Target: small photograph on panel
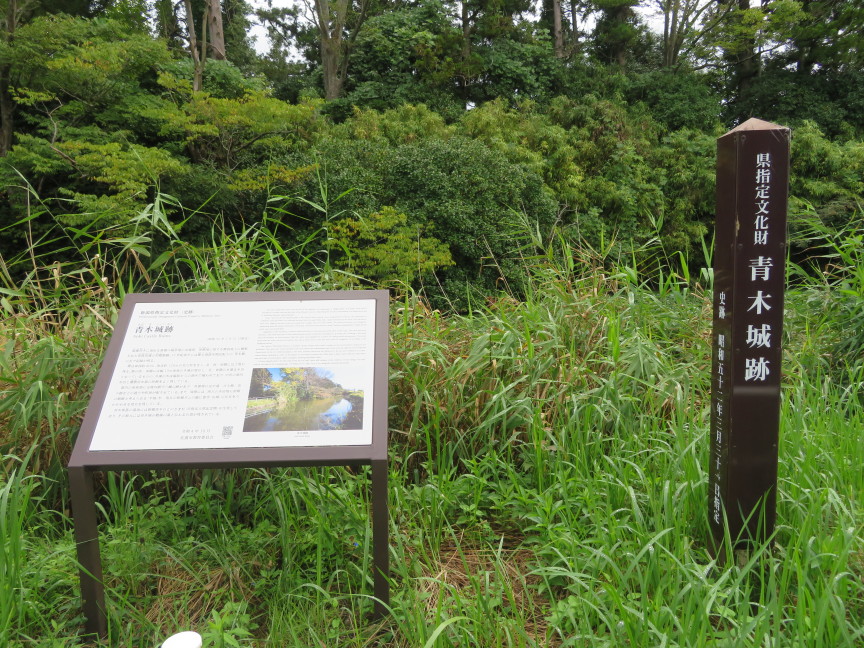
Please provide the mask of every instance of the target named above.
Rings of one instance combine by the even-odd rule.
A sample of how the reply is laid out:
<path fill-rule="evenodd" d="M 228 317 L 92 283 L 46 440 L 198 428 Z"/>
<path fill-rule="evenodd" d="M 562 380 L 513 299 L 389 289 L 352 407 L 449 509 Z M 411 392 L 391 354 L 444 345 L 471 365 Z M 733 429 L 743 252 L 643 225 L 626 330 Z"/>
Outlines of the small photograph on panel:
<path fill-rule="evenodd" d="M 361 430 L 363 423 L 364 393 L 360 374 L 351 367 L 270 367 L 253 369 L 250 384 L 243 428 L 244 432 L 344 430 Z"/>

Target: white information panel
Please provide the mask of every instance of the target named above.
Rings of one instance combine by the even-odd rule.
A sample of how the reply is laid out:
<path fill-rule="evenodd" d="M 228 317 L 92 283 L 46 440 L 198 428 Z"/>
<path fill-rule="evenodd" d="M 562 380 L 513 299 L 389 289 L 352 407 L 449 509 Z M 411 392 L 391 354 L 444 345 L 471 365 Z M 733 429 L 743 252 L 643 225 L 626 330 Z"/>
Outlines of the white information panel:
<path fill-rule="evenodd" d="M 93 451 L 371 445 L 376 302 L 372 299 L 322 300 L 271 301 L 136 303 L 88 450 Z"/>

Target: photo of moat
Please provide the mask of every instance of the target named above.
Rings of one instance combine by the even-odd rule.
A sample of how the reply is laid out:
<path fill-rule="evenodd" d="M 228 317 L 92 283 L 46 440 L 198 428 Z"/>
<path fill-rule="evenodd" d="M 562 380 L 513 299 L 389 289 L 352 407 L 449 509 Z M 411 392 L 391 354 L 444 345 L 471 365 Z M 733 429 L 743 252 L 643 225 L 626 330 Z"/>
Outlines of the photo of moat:
<path fill-rule="evenodd" d="M 349 368 L 290 367 L 286 368 L 255 368 L 252 373 L 243 428 L 244 432 L 281 431 L 351 430 L 361 430 L 363 423 L 364 391 L 357 388 L 359 382 Z"/>

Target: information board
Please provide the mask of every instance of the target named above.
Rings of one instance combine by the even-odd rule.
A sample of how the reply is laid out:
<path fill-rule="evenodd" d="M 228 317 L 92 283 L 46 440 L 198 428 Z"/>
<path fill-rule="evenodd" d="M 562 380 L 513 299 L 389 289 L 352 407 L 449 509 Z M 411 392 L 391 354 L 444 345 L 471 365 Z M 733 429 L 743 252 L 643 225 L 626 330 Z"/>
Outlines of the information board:
<path fill-rule="evenodd" d="M 132 295 L 132 310 L 90 445 L 89 451 L 199 448 L 370 445 L 372 410 L 365 405 L 374 399 L 375 299 L 215 302 L 181 301 L 165 303 L 137 302 Z"/>
<path fill-rule="evenodd" d="M 69 478 L 84 609 L 88 633 L 105 634 L 106 622 L 93 478 L 96 470 L 228 468 L 315 465 L 371 465 L 372 473 L 373 580 L 377 615 L 384 614 L 389 600 L 387 530 L 387 421 L 389 296 L 386 290 L 309 292 L 150 294 L 129 294 L 125 298 L 69 462 Z"/>

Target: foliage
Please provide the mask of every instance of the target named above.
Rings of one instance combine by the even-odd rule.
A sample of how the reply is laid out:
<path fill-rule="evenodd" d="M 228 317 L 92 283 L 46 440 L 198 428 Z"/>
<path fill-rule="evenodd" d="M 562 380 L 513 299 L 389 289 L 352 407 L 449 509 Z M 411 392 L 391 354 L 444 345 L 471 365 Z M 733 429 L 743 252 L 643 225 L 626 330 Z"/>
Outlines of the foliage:
<path fill-rule="evenodd" d="M 523 216 L 546 230 L 555 218 L 555 206 L 551 196 L 538 175 L 474 140 L 445 134 L 443 138 L 413 136 L 415 117 L 423 124 L 422 111 L 401 110 L 386 114 L 409 122 L 383 129 L 367 128 L 372 121 L 361 114 L 357 125 L 346 124 L 335 132 L 342 136 L 324 140 L 317 146 L 313 157 L 301 158 L 302 163 L 316 162 L 324 172 L 329 194 L 340 196 L 340 208 L 348 213 L 371 214 L 390 207 L 407 216 L 407 225 L 413 228 L 419 226 L 425 234 L 446 245 L 456 265 L 441 271 L 441 283 L 448 298 L 461 305 L 470 286 L 493 286 L 500 280 L 512 281 L 514 291 L 519 289 L 521 273 L 508 232 Z M 320 226 L 322 215 L 301 202 L 291 206 L 290 225 L 310 229 Z M 310 177 L 300 195 L 308 201 L 314 199 L 319 190 L 318 181 Z M 347 136 L 362 132 L 364 139 Z"/>
<path fill-rule="evenodd" d="M 834 348 L 833 364 L 844 369 L 860 370 L 864 363 L 864 228 L 859 210 L 857 224 L 851 224 L 841 231 L 837 240 L 831 244 L 831 280 L 836 291 L 836 297 L 825 315 L 837 330 L 837 342 Z"/>
<path fill-rule="evenodd" d="M 270 161 L 307 145 L 320 127 L 315 103 L 292 106 L 268 96 L 258 81 L 246 79 L 233 65 L 219 61 L 207 66 L 207 92 L 191 93 L 191 67 L 172 62 L 165 46 L 141 33 L 125 34 L 117 23 L 45 16 L 21 29 L 9 56 L 19 79 L 31 79 L 17 90 L 19 104 L 31 109 L 32 132 L 19 132 L 15 145 L 0 166 L 0 174 L 9 188 L 31 183 L 54 208 L 68 225 L 80 226 L 97 221 L 128 231 L 136 213 L 153 200 L 157 187 L 182 194 L 188 204 L 207 204 L 229 217 L 245 213 L 262 214 L 268 191 L 285 190 L 311 169 L 291 169 Z M 27 190 L 11 190 L 7 193 L 9 222 L 28 217 Z M 194 220 L 189 227 L 203 236 L 202 224 Z M 34 224 L 38 231 L 51 225 L 38 219 Z M 40 111 L 49 121 L 36 119 Z"/>
<path fill-rule="evenodd" d="M 296 147 L 310 137 L 316 126 L 316 105 L 309 103 L 294 106 L 267 96 L 264 92 L 248 91 L 238 98 L 215 97 L 205 92 L 184 95 L 174 110 L 144 112 L 145 116 L 161 122 L 160 133 L 184 142 L 193 161 L 201 162 L 230 171 L 242 165 L 265 162 Z M 162 75 L 159 82 L 177 94 L 178 80 L 170 75 Z"/>
<path fill-rule="evenodd" d="M 570 205 L 577 201 L 580 184 L 584 181 L 586 173 L 566 129 L 549 118 L 536 103 L 527 100 L 522 102 L 514 109 L 510 109 L 504 100 L 498 99 L 484 104 L 466 113 L 459 122 L 461 133 L 472 139 L 481 141 L 491 149 L 499 152 L 512 161 L 528 168 L 543 177 L 544 184 L 551 189 L 559 202 Z"/>
<path fill-rule="evenodd" d="M 272 377 L 268 369 L 264 368 L 254 368 L 252 372 L 249 395 L 251 397 L 261 397 L 265 396 L 272 383 Z"/>
<path fill-rule="evenodd" d="M 833 344 L 820 330 L 821 312 L 807 305 L 809 296 L 828 304 L 853 285 L 863 243 L 851 229 L 835 259 L 840 284 L 815 282 L 789 294 L 778 496 L 778 523 L 772 546 L 755 547 L 742 563 L 722 563 L 707 555 L 706 473 L 710 344 L 706 326 L 711 297 L 679 273 L 670 283 L 627 264 L 631 261 L 578 246 L 559 230 L 544 239 L 525 229 L 519 235 L 530 278 L 521 302 L 500 292 L 465 314 L 440 314 L 409 292 L 392 304 L 390 329 L 391 561 L 394 581 L 389 618 L 369 624 L 371 532 L 368 514 L 369 470 L 328 468 L 112 474 L 97 482 L 110 635 L 96 645 L 155 645 L 179 629 L 196 629 L 213 647 L 263 644 L 426 646 L 441 644 L 535 646 L 582 641 L 599 645 L 651 641 L 693 646 L 724 644 L 853 647 L 861 642 L 862 553 L 860 370 L 825 375 L 822 360 Z M 56 443 L 59 420 L 74 435 L 122 294 L 128 290 L 253 289 L 307 287 L 324 276 L 299 284 L 292 273 L 310 253 L 297 249 L 280 252 L 265 223 L 256 231 L 225 236 L 202 250 L 173 237 L 171 254 L 126 267 L 124 243 L 96 237 L 76 263 L 32 267 L 33 259 L 5 259 L 3 269 L 31 263 L 32 276 L 18 283 L 4 269 L 0 419 L 5 453 L 0 488 L 1 563 L 9 566 L 0 585 L 0 634 L 8 645 L 80 645 L 74 538 L 64 512 L 62 470 L 43 477 L 50 466 L 65 467 L 70 446 Z"/>
<path fill-rule="evenodd" d="M 526 219 L 546 232 L 553 222 L 564 223 L 592 246 L 640 247 L 660 236 L 665 249 L 696 258 L 713 219 L 712 140 L 725 128 L 718 121 L 752 113 L 793 125 L 796 140 L 791 181 L 794 211 L 806 203 L 831 227 L 840 228 L 861 194 L 858 153 L 859 56 L 832 53 L 831 43 L 851 43 L 858 14 L 850 4 L 794 6 L 786 1 L 745 11 L 724 3 L 707 10 L 675 65 L 660 66 L 656 42 L 635 17 L 633 2 L 570 6 L 581 18 L 600 17 L 592 34 L 571 33 L 576 23 L 566 25 L 567 52 L 553 51 L 550 6 L 536 22 L 528 17 L 526 2 L 458 4 L 428 0 L 407 6 L 371 5 L 346 53 L 351 60 L 344 97 L 327 102 L 308 98 L 317 77 L 299 62 L 278 72 L 293 76 L 295 104 L 276 97 L 286 78 L 267 78 L 251 70 L 276 71 L 267 63 L 216 61 L 206 64 L 203 91 L 192 93 L 193 64 L 175 40 L 159 41 L 126 20 L 74 18 L 40 11 L 28 15 L 11 40 L 0 43 L 0 86 L 8 87 L 11 116 L 2 125 L 15 125 L 14 142 L 0 165 L 4 187 L 0 222 L 9 234 L 1 244 L 11 251 L 52 229 L 51 219 L 27 200 L 32 186 L 52 213 L 73 227 L 113 225 L 116 233 L 133 231 L 135 218 L 161 191 L 192 210 L 165 203 L 166 213 L 188 240 L 206 244 L 214 218 L 239 231 L 256 223 L 276 205 L 283 210 L 283 244 L 299 245 L 322 226 L 321 214 L 313 209 L 322 170 L 336 195 L 356 188 L 341 207 L 364 217 L 390 206 L 449 248 L 454 265 L 437 273 L 454 307 L 464 308 L 466 289 L 483 291 L 505 280 L 517 296 L 524 281 L 505 238 Z M 266 10 L 268 25 L 279 28 L 283 53 L 293 42 L 317 61 L 319 39 L 298 13 Z M 736 84 L 738 53 L 763 46 L 762 54 L 746 59 L 759 83 Z M 242 32 L 244 6 L 223 2 L 226 22 Z M 132 5 L 109 1 L 109 13 L 122 17 Z M 160 5 L 160 16 L 170 22 L 169 9 Z M 724 10 L 739 17 L 724 24 Z M 242 50 L 242 33 L 231 36 Z M 598 62 L 598 51 L 615 63 Z"/>
<path fill-rule="evenodd" d="M 859 137 L 863 134 L 861 116 L 862 97 L 861 82 L 862 67 L 860 26 L 864 17 L 864 10 L 854 2 L 833 2 L 813 1 L 802 3 L 784 19 L 788 22 L 776 37 L 781 46 L 765 61 L 757 82 L 746 89 L 731 108 L 736 115 L 759 114 L 770 120 L 793 124 L 810 119 L 832 137 Z"/>
<path fill-rule="evenodd" d="M 825 225 L 811 209 L 805 214 L 809 217 L 799 223 L 798 240 L 807 244 L 800 256 L 805 257 L 801 264 L 809 267 L 794 266 L 798 274 L 807 277 L 812 274 L 820 277 L 822 284 L 818 289 L 811 290 L 809 296 L 814 309 L 821 312 L 820 330 L 830 351 L 824 357 L 829 371 L 842 383 L 846 381 L 844 377 L 860 371 L 864 360 L 864 260 L 864 223 L 860 204 L 849 221 L 837 230 Z M 831 299 L 824 299 L 824 290 L 830 290 Z"/>
<path fill-rule="evenodd" d="M 596 5 L 600 12 L 596 28 L 595 52 L 599 59 L 607 63 L 616 63 L 623 66 L 637 49 L 645 49 L 637 46 L 640 34 L 638 27 L 637 15 L 634 8 L 637 4 L 636 0 L 596 0 Z"/>
<path fill-rule="evenodd" d="M 851 71 L 837 73 L 825 70 L 819 70 L 807 75 L 788 70 L 771 67 L 762 74 L 758 83 L 739 99 L 738 105 L 742 113 L 751 114 L 757 111 L 768 120 L 791 125 L 800 125 L 806 120 L 818 125 L 819 129 L 836 139 L 861 138 L 864 133 L 864 123 L 861 118 L 861 110 L 864 105 L 863 77 L 861 72 Z"/>
<path fill-rule="evenodd" d="M 448 139 L 454 132 L 453 128 L 447 125 L 441 116 L 424 105 L 405 104 L 383 112 L 355 108 L 350 119 L 335 128 L 333 133 L 347 140 L 373 140 L 383 139 L 391 146 L 410 143 L 422 139 L 431 138 Z"/>
<path fill-rule="evenodd" d="M 239 68 L 229 61 L 219 60 L 209 60 L 203 72 L 203 86 L 208 96 L 223 99 L 240 99 L 247 94 L 266 93 L 267 86 L 262 79 L 244 74 Z M 184 99 L 191 95 L 194 72 L 192 61 L 187 59 L 174 60 L 169 64 L 161 66 L 159 70 L 163 76 L 160 80 L 160 84 L 168 90 L 182 90 Z"/>
<path fill-rule="evenodd" d="M 129 32 L 117 21 L 99 19 L 89 20 L 60 15 L 48 15 L 36 18 L 16 31 L 15 38 L 0 49 L 0 62 L 12 66 L 12 76 L 16 98 L 25 105 L 37 105 L 54 117 L 72 120 L 93 112 L 110 114 L 117 105 L 124 106 L 124 94 L 135 91 L 143 76 L 152 78 L 152 69 L 171 60 L 163 44 L 138 31 Z"/>
<path fill-rule="evenodd" d="M 522 33 L 515 37 L 497 39 L 477 45 L 474 50 L 483 62 L 483 67 L 477 72 L 476 79 L 468 94 L 469 100 L 478 103 L 500 97 L 515 101 L 527 99 L 538 100 L 551 98 L 557 85 L 560 71 L 560 64 L 552 55 L 547 33 L 542 30 L 536 30 L 521 24 Z"/>
<path fill-rule="evenodd" d="M 165 175 L 182 175 L 185 166 L 165 150 L 137 143 L 129 129 L 131 113 L 140 108 L 141 89 L 152 81 L 152 69 L 169 59 L 163 45 L 140 32 L 125 32 L 121 24 L 107 20 L 92 20 L 51 15 L 39 17 L 19 29 L 2 56 L 10 67 L 14 96 L 21 110 L 27 107 L 29 127 L 18 134 L 17 143 L 0 164 L 0 176 L 8 187 L 18 185 L 21 173 L 45 193 L 75 198 L 68 223 L 79 225 L 87 219 L 102 218 L 113 224 L 125 224 L 130 216 L 151 199 L 147 189 Z M 8 198 L 18 217 L 24 216 L 26 192 L 9 191 Z"/>
<path fill-rule="evenodd" d="M 710 83 L 711 79 L 707 75 L 686 70 L 652 70 L 634 76 L 626 94 L 630 102 L 643 102 L 652 118 L 672 132 L 685 129 L 710 133 L 719 122 L 721 98 Z"/>
<path fill-rule="evenodd" d="M 511 235 L 512 225 L 518 220 L 513 216 L 523 212 L 528 221 L 547 231 L 556 215 L 554 201 L 538 175 L 473 140 L 456 137 L 446 140 L 428 140 L 402 145 L 394 149 L 383 172 L 384 184 L 383 200 L 410 215 L 410 221 L 428 226 L 430 233 L 448 246 L 456 264 L 445 276 L 442 282 L 451 299 L 459 299 L 469 285 L 475 282 L 489 288 L 502 281 L 514 283 L 513 289 L 519 291 L 520 271 Z"/>
<path fill-rule="evenodd" d="M 842 230 L 853 218 L 860 205 L 860 199 L 864 191 L 864 144 L 858 141 L 834 142 L 825 137 L 818 127 L 813 122 L 805 122 L 793 131 L 790 190 L 793 214 L 800 211 L 801 200 L 808 210 L 812 210 L 822 223 L 833 229 Z"/>
<path fill-rule="evenodd" d="M 422 229 L 418 226 L 412 227 L 407 225 L 407 216 L 391 207 L 384 207 L 380 211 L 369 214 L 364 218 L 343 218 L 333 223 L 330 228 L 330 234 L 334 243 L 344 252 L 344 256 L 336 261 L 336 265 L 383 286 L 397 281 L 410 285 L 418 277 L 430 274 L 437 269 L 453 265 L 450 253 L 446 246 L 435 238 L 422 236 Z"/>
<path fill-rule="evenodd" d="M 447 106 L 455 100 L 451 79 L 465 63 L 460 62 L 461 35 L 448 18 L 446 9 L 439 0 L 429 0 L 409 6 L 403 6 L 370 18 L 358 38 L 352 57 L 352 80 L 345 100 L 346 104 L 384 110 L 404 104 L 425 103 L 439 111 L 461 113 L 463 106 L 454 111 Z"/>
<path fill-rule="evenodd" d="M 283 368 L 281 371 L 281 379 L 272 384 L 272 388 L 275 393 L 278 407 L 284 407 L 297 401 L 309 397 L 305 390 L 302 378 L 305 370 L 300 368 Z"/>

